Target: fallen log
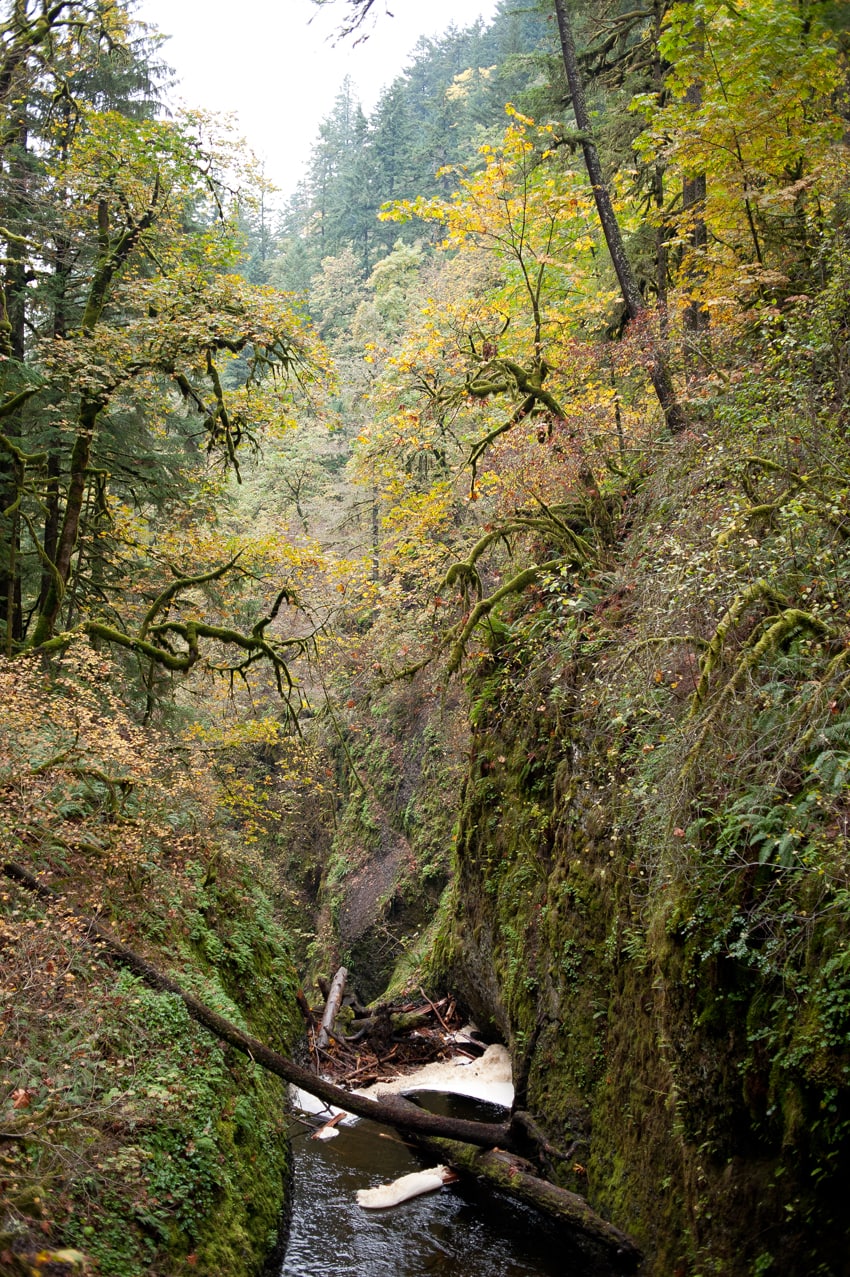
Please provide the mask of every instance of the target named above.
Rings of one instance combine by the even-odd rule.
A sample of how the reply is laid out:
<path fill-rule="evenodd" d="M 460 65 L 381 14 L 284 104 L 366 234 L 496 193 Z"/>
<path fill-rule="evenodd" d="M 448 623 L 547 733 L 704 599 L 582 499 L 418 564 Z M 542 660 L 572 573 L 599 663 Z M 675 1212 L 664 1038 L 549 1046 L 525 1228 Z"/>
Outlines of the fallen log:
<path fill-rule="evenodd" d="M 389 1012 L 385 1010 L 383 1014 L 376 1014 L 363 1019 L 355 1019 L 350 1026 L 350 1032 L 345 1035 L 348 1042 L 358 1041 L 372 1032 L 385 1030 L 390 1033 L 402 1033 L 429 1026 L 431 1021 L 431 1013 L 414 1011 Z"/>
<path fill-rule="evenodd" d="M 623 1271 L 632 1271 L 640 1263 L 641 1253 L 631 1238 L 597 1214 L 584 1198 L 538 1177 L 532 1164 L 513 1153 L 497 1148 L 486 1150 L 452 1140 L 416 1135 L 415 1143 L 460 1173 L 466 1173 L 541 1211 L 550 1219 L 554 1219 L 601 1251 Z"/>
<path fill-rule="evenodd" d="M 316 1046 L 320 1051 L 328 1047 L 333 1028 L 341 1003 L 348 974 L 347 968 L 340 967 L 334 977 L 328 993 L 324 1010 L 316 1040 Z"/>
<path fill-rule="evenodd" d="M 443 1118 L 418 1109 L 395 1096 L 379 1101 L 355 1095 L 327 1082 L 283 1056 L 213 1011 L 174 980 L 115 938 L 96 921 L 77 910 L 23 867 L 13 862 L 4 862 L 1 870 L 5 876 L 25 887 L 78 924 L 85 937 L 96 944 L 102 954 L 107 955 L 158 991 L 172 994 L 182 1001 L 190 1017 L 217 1037 L 272 1073 L 330 1105 L 363 1117 L 392 1126 L 408 1134 L 428 1134 L 457 1139 L 485 1148 L 511 1143 L 508 1125 Z"/>
<path fill-rule="evenodd" d="M 634 1267 L 641 1255 L 631 1239 L 597 1215 L 584 1199 L 536 1177 L 533 1166 L 514 1154 L 515 1143 L 510 1125 L 453 1119 L 431 1114 L 398 1095 L 386 1095 L 374 1100 L 348 1092 L 315 1076 L 214 1012 L 175 981 L 118 940 L 98 922 L 77 910 L 23 867 L 13 862 L 4 862 L 1 872 L 74 921 L 102 956 L 108 956 L 156 990 L 180 998 L 190 1018 L 276 1076 L 320 1099 L 323 1103 L 390 1126 L 411 1137 L 456 1169 L 473 1175 L 545 1212 L 602 1248 L 624 1267 Z"/>

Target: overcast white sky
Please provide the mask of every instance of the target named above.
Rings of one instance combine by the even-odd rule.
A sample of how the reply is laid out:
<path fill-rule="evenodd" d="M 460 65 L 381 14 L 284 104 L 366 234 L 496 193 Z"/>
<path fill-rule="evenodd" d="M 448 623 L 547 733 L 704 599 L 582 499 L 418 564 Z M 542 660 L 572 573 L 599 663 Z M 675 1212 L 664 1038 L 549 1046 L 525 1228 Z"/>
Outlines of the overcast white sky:
<path fill-rule="evenodd" d="M 382 88 L 398 74 L 420 35 L 435 36 L 453 24 L 463 28 L 480 16 L 490 19 L 496 0 L 376 0 L 377 19 L 368 40 L 354 46 L 350 40 L 334 44 L 333 36 L 345 11 L 340 3 L 319 10 L 308 0 L 140 0 L 135 14 L 171 37 L 163 54 L 181 80 L 175 99 L 189 105 L 238 115 L 240 130 L 256 153 L 265 160 L 267 176 L 289 195 L 301 177 L 320 122 L 329 113 L 344 77 L 350 74 L 367 114 L 374 105 Z"/>

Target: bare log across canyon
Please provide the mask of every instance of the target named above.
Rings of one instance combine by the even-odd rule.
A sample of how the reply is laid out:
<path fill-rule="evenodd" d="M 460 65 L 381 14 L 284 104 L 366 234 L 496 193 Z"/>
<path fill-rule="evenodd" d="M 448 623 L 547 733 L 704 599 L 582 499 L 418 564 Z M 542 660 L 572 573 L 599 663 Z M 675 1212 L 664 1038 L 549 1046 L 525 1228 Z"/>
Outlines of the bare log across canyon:
<path fill-rule="evenodd" d="M 315 1096 L 327 1104 L 344 1109 L 361 1117 L 385 1123 L 409 1134 L 428 1134 L 461 1140 L 480 1147 L 511 1146 L 510 1125 L 443 1118 L 418 1109 L 393 1096 L 377 1101 L 351 1093 L 324 1080 L 273 1050 L 220 1015 L 182 988 L 180 984 L 116 939 L 95 920 L 79 912 L 20 865 L 5 861 L 3 873 L 54 906 L 79 925 L 83 935 L 96 942 L 101 951 L 137 976 L 154 989 L 172 994 L 181 999 L 190 1017 L 224 1042 L 238 1050 L 275 1075 Z"/>
<path fill-rule="evenodd" d="M 515 1144 L 513 1124 L 479 1122 L 438 1116 L 419 1108 L 399 1095 L 384 1095 L 377 1101 L 345 1091 L 292 1062 L 217 1014 L 172 979 L 117 939 L 93 919 L 81 913 L 23 867 L 10 861 L 2 864 L 2 873 L 44 900 L 78 925 L 82 936 L 97 945 L 100 952 L 132 972 L 152 988 L 179 997 L 192 1020 L 275 1075 L 329 1104 L 362 1117 L 390 1125 L 437 1152 L 451 1165 L 543 1210 L 629 1265 L 640 1256 L 629 1238 L 597 1215 L 584 1199 L 537 1178 L 531 1165 L 514 1154 Z"/>

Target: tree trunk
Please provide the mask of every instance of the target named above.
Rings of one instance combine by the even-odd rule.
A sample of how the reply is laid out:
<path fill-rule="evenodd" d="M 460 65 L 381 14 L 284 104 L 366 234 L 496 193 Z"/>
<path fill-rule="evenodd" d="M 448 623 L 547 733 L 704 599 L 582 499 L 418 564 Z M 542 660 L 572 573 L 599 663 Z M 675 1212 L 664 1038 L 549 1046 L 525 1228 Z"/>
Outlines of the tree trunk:
<path fill-rule="evenodd" d="M 44 600 L 39 610 L 31 643 L 34 648 L 46 643 L 53 635 L 65 592 L 71 575 L 72 561 L 78 543 L 91 457 L 99 416 L 109 401 L 113 386 L 98 395 L 82 394 L 76 436 L 69 463 L 69 482 L 57 545 L 54 567 Z M 141 237 L 154 223 L 158 215 L 160 186 L 158 176 L 154 182 L 148 207 L 140 218 L 111 237 L 109 226 L 109 210 L 105 199 L 100 201 L 98 209 L 98 234 L 100 253 L 90 285 L 80 327 L 86 335 L 92 334 L 98 326 L 114 280 L 132 255 Z"/>
<path fill-rule="evenodd" d="M 13 233 L 5 247 L 6 270 L 3 285 L 3 350 L 19 365 L 23 365 L 26 351 L 25 334 L 27 260 L 23 238 L 29 229 L 28 186 L 28 130 L 26 118 L 26 104 L 18 103 L 13 124 L 15 141 L 8 154 L 8 183 L 11 195 L 3 210 L 3 218 Z M 5 626 L 5 652 L 9 657 L 22 637 L 22 592 L 19 562 L 21 530 L 20 504 L 23 475 L 21 465 L 11 457 L 4 455 L 0 459 L 0 519 L 5 517 L 7 544 L 3 546 L 3 561 L 0 570 L 0 620 Z M 15 446 L 22 446 L 22 423 L 20 410 L 7 420 L 5 434 Z"/>
<path fill-rule="evenodd" d="M 601 165 L 586 101 L 566 0 L 554 0 L 563 58 L 586 167 L 591 184 L 598 215 L 620 287 L 627 314 L 632 321 L 642 318 L 647 312 L 625 249 L 619 225 Z M 649 374 L 668 427 L 673 433 L 681 430 L 687 422 L 678 403 L 671 375 L 663 354 L 657 347 L 653 350 Z"/>
<path fill-rule="evenodd" d="M 486 1148 L 511 1145 L 510 1127 L 506 1124 L 485 1123 L 440 1117 L 426 1112 L 395 1095 L 376 1101 L 346 1091 L 320 1078 L 281 1055 L 219 1015 L 186 991 L 174 980 L 117 940 L 97 922 L 76 910 L 22 867 L 7 861 L 1 868 L 5 876 L 19 883 L 52 905 L 60 907 L 66 916 L 78 924 L 87 940 L 97 942 L 98 948 L 156 990 L 173 994 L 182 1000 L 190 1017 L 224 1042 L 233 1047 L 270 1072 L 330 1105 L 369 1119 L 390 1125 L 405 1133 L 439 1136 Z"/>
<path fill-rule="evenodd" d="M 55 569 L 51 576 L 44 601 L 38 615 L 32 641 L 33 646 L 38 647 L 52 637 L 71 572 L 73 554 L 76 549 L 84 504 L 90 458 L 96 423 L 102 404 L 87 398 L 82 401 L 80 412 L 80 426 L 71 455 L 70 464 L 70 476 L 64 511 L 56 549 Z"/>
<path fill-rule="evenodd" d="M 47 564 L 55 565 L 58 548 L 60 525 L 60 491 L 61 461 L 58 438 L 54 433 L 47 459 L 47 478 L 44 497 L 44 521 L 43 544 L 44 557 L 37 609 L 37 614 L 42 611 L 48 596 L 53 575 Z M 71 244 L 69 238 L 60 232 L 57 236 L 54 261 L 54 295 L 53 338 L 64 340 L 67 336 L 68 320 L 68 286 L 71 270 Z M 62 157 L 64 161 L 68 157 L 63 147 Z M 66 127 L 70 130 L 70 123 L 66 115 Z"/>
<path fill-rule="evenodd" d="M 320 1051 L 327 1048 L 333 1029 L 334 1023 L 340 1007 L 348 974 L 347 968 L 340 967 L 333 979 L 327 998 L 319 1030 L 316 1039 L 316 1046 Z"/>
<path fill-rule="evenodd" d="M 652 183 L 653 195 L 659 217 L 659 223 L 656 230 L 656 286 L 659 315 L 659 329 L 662 340 L 666 340 L 669 334 L 668 294 L 669 272 L 669 255 L 668 244 L 670 229 L 664 217 L 664 164 L 660 161 L 655 164 Z M 664 75 L 659 45 L 664 9 L 664 0 L 653 0 L 653 47 L 652 70 L 653 86 L 660 104 L 664 89 Z"/>
<path fill-rule="evenodd" d="M 683 180 L 682 203 L 683 212 L 690 223 L 688 234 L 692 256 L 688 274 L 691 285 L 697 290 L 704 277 L 704 255 L 707 244 L 707 231 L 704 216 L 707 192 L 706 175 L 702 173 Z M 709 323 L 709 314 L 693 293 L 684 313 L 685 342 L 684 349 L 686 378 L 702 371 L 706 361 Z M 685 96 L 688 103 L 696 108 L 702 105 L 702 82 L 696 81 L 688 86 Z M 703 24 L 699 21 L 696 25 L 697 36 L 693 46 L 698 54 L 702 53 L 704 38 Z"/>

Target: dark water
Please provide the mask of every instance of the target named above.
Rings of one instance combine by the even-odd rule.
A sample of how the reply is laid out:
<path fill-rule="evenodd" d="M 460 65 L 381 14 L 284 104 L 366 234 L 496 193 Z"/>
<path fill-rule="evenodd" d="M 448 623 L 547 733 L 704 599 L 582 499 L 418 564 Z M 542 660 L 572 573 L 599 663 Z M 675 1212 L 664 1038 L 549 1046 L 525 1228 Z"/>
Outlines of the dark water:
<path fill-rule="evenodd" d="M 388 1182 L 432 1163 L 419 1158 L 389 1128 L 365 1121 L 342 1128 L 338 1137 L 329 1141 L 314 1141 L 307 1134 L 295 1133 L 295 1191 L 291 1234 L 280 1277 L 423 1277 L 427 1274 L 454 1277 L 601 1277 L 604 1273 L 576 1251 L 562 1233 L 534 1211 L 509 1198 L 465 1180 L 384 1211 L 366 1211 L 356 1204 L 356 1190 Z M 463 1101 L 459 1112 L 458 1097 L 428 1095 L 420 1098 L 432 1110 L 493 1120 L 493 1107 Z"/>

